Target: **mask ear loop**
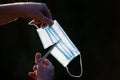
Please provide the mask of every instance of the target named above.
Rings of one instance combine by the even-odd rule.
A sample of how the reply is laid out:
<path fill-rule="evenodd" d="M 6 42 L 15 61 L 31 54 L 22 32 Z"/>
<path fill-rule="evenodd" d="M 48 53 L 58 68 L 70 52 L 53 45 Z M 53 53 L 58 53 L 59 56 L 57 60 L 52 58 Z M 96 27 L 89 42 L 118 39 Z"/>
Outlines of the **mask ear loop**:
<path fill-rule="evenodd" d="M 81 71 L 80 75 L 76 76 L 76 75 L 71 74 L 67 66 L 66 65 L 66 69 L 69 75 L 73 77 L 77 77 L 78 78 L 82 76 L 83 72 L 82 59 L 81 54 L 79 55 L 80 57 L 80 61 Z"/>
<path fill-rule="evenodd" d="M 40 28 L 35 24 L 35 20 L 33 20 L 29 22 L 28 25 L 33 25 L 38 29 Z"/>

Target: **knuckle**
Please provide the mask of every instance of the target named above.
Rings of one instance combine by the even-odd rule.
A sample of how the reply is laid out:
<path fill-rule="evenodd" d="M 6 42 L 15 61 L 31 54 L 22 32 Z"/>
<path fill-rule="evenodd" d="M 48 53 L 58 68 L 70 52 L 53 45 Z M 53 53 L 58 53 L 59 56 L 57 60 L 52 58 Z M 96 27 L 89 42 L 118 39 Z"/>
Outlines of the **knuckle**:
<path fill-rule="evenodd" d="M 42 3 L 43 6 L 48 6 L 44 3 Z"/>

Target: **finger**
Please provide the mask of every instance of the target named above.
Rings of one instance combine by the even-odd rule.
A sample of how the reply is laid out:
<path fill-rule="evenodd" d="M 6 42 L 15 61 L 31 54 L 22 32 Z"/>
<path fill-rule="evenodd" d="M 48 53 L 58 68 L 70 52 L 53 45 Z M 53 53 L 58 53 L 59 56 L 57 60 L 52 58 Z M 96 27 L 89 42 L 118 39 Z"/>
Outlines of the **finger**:
<path fill-rule="evenodd" d="M 47 63 L 48 59 L 44 59 L 42 63 L 45 68 L 47 65 Z"/>
<path fill-rule="evenodd" d="M 37 65 L 38 65 L 38 69 L 40 67 L 46 67 L 47 66 L 46 61 L 46 59 L 43 60 L 42 57 L 41 59 Z"/>
<path fill-rule="evenodd" d="M 34 65 L 33 68 L 33 70 L 37 70 L 38 66 L 39 65 Z"/>
<path fill-rule="evenodd" d="M 52 15 L 50 11 L 46 5 L 44 8 L 43 15 L 42 13 L 43 17 L 43 20 L 44 18 L 45 22 L 49 24 L 50 26 L 53 25 Z"/>
<path fill-rule="evenodd" d="M 35 73 L 36 72 L 29 72 L 28 75 L 29 76 L 34 79 L 38 78 L 37 77 Z"/>
<path fill-rule="evenodd" d="M 46 4 L 43 3 L 43 7 L 42 10 L 41 10 L 44 15 L 45 16 L 49 18 L 50 19 L 52 19 L 52 15 L 49 9 Z"/>
<path fill-rule="evenodd" d="M 42 21 L 42 23 L 47 24 L 50 26 L 53 25 L 54 21 L 53 23 L 53 20 L 47 17 L 42 14 L 40 15 L 39 15 L 38 19 Z"/>
<path fill-rule="evenodd" d="M 46 62 L 46 67 L 54 71 L 54 67 L 50 61 L 48 59 Z"/>
<path fill-rule="evenodd" d="M 43 23 L 39 20 L 37 20 L 35 19 L 33 23 L 37 25 L 41 24 Z"/>
<path fill-rule="evenodd" d="M 54 68 L 54 67 L 51 62 L 47 59 L 44 59 L 42 63 L 44 67 L 47 67 Z"/>
<path fill-rule="evenodd" d="M 38 59 L 41 58 L 42 54 L 41 56 L 41 53 L 37 52 L 35 55 L 35 64 L 38 64 Z"/>
<path fill-rule="evenodd" d="M 28 74 L 31 78 L 32 77 L 34 73 L 32 72 L 28 72 Z"/>
<path fill-rule="evenodd" d="M 42 24 L 40 27 L 44 28 L 45 27 L 49 24 L 43 23 Z"/>
<path fill-rule="evenodd" d="M 33 16 L 30 18 L 41 21 L 43 23 L 51 26 L 51 24 L 52 26 L 54 22 L 53 21 L 51 18 L 47 17 L 42 13 L 36 12 L 35 16 Z"/>

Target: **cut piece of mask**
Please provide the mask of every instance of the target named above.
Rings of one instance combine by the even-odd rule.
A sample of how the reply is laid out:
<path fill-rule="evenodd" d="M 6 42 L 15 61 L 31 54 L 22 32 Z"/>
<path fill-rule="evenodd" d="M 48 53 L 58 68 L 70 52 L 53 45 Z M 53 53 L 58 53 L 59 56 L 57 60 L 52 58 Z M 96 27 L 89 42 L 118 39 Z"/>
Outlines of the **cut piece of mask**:
<path fill-rule="evenodd" d="M 75 76 L 71 74 L 70 73 L 67 67 L 70 62 L 77 56 L 79 55 L 80 57 L 81 75 L 82 73 L 82 64 L 80 52 L 70 39 L 62 28 L 56 20 L 54 20 L 54 24 L 51 26 L 46 26 L 43 28 L 38 28 L 37 31 L 39 36 L 44 48 L 45 49 L 59 41 L 59 43 L 51 50 L 50 54 L 58 60 L 58 62 L 59 62 L 65 67 L 66 67 L 67 70 L 70 75 L 74 77 L 79 77 L 82 75 L 76 76 Z"/>

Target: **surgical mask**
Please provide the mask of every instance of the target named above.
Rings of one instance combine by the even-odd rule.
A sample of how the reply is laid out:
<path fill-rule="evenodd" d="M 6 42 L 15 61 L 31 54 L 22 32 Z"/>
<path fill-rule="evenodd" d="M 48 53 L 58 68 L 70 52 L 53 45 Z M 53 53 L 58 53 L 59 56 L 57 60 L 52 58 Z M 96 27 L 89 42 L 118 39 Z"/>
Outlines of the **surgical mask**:
<path fill-rule="evenodd" d="M 41 41 L 44 48 L 45 49 L 49 47 L 57 42 L 58 42 L 56 46 L 51 50 L 50 54 L 55 58 L 56 58 L 57 61 L 61 63 L 61 66 L 62 64 L 64 68 L 65 66 L 70 76 L 75 77 L 80 77 L 82 74 L 82 61 L 80 52 L 74 44 L 70 39 L 63 29 L 56 20 L 54 20 L 54 24 L 51 26 L 45 26 L 43 29 L 42 27 L 40 28 L 37 27 L 37 31 Z M 80 56 L 80 62 L 81 70 L 81 74 L 77 76 L 71 74 L 69 71 L 68 67 L 67 67 L 70 62 L 75 58 L 78 56 Z"/>

